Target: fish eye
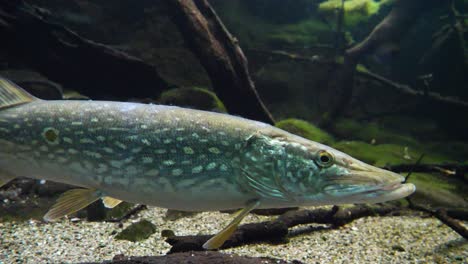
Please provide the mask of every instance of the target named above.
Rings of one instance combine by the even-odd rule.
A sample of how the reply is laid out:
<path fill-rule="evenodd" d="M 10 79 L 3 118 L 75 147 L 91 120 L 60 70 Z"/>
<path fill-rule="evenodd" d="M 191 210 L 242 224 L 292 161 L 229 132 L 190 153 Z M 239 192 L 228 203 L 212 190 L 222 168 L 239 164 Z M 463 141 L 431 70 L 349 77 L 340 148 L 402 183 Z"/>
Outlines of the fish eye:
<path fill-rule="evenodd" d="M 329 167 L 333 164 L 334 160 L 334 159 L 333 155 L 328 152 L 324 150 L 320 150 L 316 159 L 316 162 L 319 166 L 324 167 Z"/>

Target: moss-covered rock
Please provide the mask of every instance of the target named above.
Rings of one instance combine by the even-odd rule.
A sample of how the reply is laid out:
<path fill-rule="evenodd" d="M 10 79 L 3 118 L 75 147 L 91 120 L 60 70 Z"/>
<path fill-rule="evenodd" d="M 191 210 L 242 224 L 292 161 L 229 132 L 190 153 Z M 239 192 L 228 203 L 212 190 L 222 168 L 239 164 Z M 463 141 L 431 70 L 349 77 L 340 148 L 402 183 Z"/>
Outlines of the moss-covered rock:
<path fill-rule="evenodd" d="M 172 89 L 161 94 L 160 98 L 158 100 L 159 103 L 166 105 L 174 105 L 191 108 L 210 111 L 223 112 L 227 112 L 225 106 L 217 96 L 213 92 L 203 88 L 193 87 L 188 88 L 178 88 Z"/>
<path fill-rule="evenodd" d="M 347 0 L 344 4 L 344 9 L 345 13 L 344 20 L 345 25 L 349 27 L 353 27 L 362 22 L 366 22 L 370 17 L 378 13 L 380 9 L 383 4 L 388 4 L 392 0 L 373 1 L 375 0 Z M 319 13 L 323 14 L 323 15 L 332 19 L 336 17 L 337 10 L 341 9 L 341 0 L 329 0 L 324 2 L 319 5 Z"/>
<path fill-rule="evenodd" d="M 134 204 L 132 204 L 127 202 L 123 202 L 113 208 L 108 210 L 106 214 L 106 218 L 109 219 L 117 219 L 122 217 L 126 214 L 133 208 Z"/>
<path fill-rule="evenodd" d="M 360 140 L 369 143 L 378 144 L 389 143 L 398 144 L 406 146 L 417 146 L 419 143 L 414 139 L 408 136 L 404 136 L 398 133 L 393 132 L 390 130 L 381 128 L 377 123 L 360 123 L 356 121 L 349 119 L 342 119 L 335 122 L 333 130 L 334 134 L 342 138 L 347 139 Z"/>
<path fill-rule="evenodd" d="M 326 132 L 306 121 L 298 119 L 286 119 L 276 123 L 276 126 L 291 133 L 298 135 L 311 140 L 325 144 L 329 144 L 333 142 L 333 137 Z"/>
<path fill-rule="evenodd" d="M 435 163 L 437 164 L 449 162 L 458 162 L 459 160 L 441 154 L 437 152 L 431 152 L 421 147 L 411 147 L 393 144 L 386 144 L 374 145 L 359 141 L 342 141 L 332 145 L 333 147 L 369 164 L 381 167 L 388 165 L 403 164 L 410 164 L 415 163 L 422 154 L 425 154 L 424 159 L 424 163 Z"/>
<path fill-rule="evenodd" d="M 142 220 L 138 222 L 131 225 L 126 228 L 115 237 L 117 239 L 122 240 L 126 240 L 134 242 L 140 241 L 146 239 L 150 236 L 156 232 L 156 227 L 150 222 L 146 220 Z"/>

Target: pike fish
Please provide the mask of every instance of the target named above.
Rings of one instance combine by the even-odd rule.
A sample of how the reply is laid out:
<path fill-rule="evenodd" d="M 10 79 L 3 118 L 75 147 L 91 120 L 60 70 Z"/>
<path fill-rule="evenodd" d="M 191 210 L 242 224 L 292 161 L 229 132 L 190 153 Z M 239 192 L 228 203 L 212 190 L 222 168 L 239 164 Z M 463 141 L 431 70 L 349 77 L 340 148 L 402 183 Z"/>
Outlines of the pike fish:
<path fill-rule="evenodd" d="M 205 249 L 218 248 L 229 238 L 244 217 L 254 208 L 273 208 L 317 205 L 382 202 L 408 196 L 416 190 L 414 184 L 406 183 L 401 175 L 366 164 L 328 146 L 302 138 L 267 124 L 229 115 L 170 106 L 106 101 L 45 101 L 34 97 L 10 81 L 0 77 L 0 186 L 17 177 L 30 177 L 74 185 L 80 188 L 65 192 L 43 218 L 48 222 L 80 210 L 100 198 L 110 209 L 123 201 L 186 211 L 209 211 L 242 208 L 229 225 L 205 243 Z"/>

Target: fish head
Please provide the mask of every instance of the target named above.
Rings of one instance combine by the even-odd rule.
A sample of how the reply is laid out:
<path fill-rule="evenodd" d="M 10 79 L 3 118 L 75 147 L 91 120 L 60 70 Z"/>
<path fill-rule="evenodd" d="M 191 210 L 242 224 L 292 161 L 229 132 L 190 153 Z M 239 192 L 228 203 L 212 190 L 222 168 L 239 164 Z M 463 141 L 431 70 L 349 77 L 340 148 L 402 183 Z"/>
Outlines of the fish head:
<path fill-rule="evenodd" d="M 285 153 L 283 156 L 284 164 L 280 178 L 282 189 L 286 193 L 300 204 L 307 205 L 363 203 L 377 203 L 406 197 L 415 191 L 415 186 L 410 183 L 405 183 L 405 179 L 402 175 L 367 164 L 340 151 L 325 145 L 294 136 L 295 137 L 281 139 Z"/>

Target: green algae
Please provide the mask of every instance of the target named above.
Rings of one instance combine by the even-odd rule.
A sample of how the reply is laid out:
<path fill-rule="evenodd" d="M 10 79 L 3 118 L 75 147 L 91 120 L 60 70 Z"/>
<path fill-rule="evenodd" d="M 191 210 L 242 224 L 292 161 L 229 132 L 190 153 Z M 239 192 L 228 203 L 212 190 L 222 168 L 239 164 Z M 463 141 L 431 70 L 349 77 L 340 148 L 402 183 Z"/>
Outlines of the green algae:
<path fill-rule="evenodd" d="M 294 24 L 289 24 L 277 26 L 276 28 L 266 35 L 267 43 L 275 46 L 279 45 L 284 46 L 284 45 L 295 46 L 305 46 L 317 44 L 319 43 L 319 35 L 330 31 L 329 26 L 323 22 L 318 20 L 312 19 L 307 19 Z"/>
<path fill-rule="evenodd" d="M 298 119 L 286 119 L 276 123 L 276 126 L 291 133 L 298 135 L 311 140 L 325 144 L 330 144 L 334 141 L 333 137 L 326 132 L 306 121 Z"/>
<path fill-rule="evenodd" d="M 106 213 L 106 218 L 109 219 L 116 219 L 120 218 L 124 216 L 133 208 L 134 204 L 126 202 L 121 202 L 120 204 L 113 208 L 112 209 L 108 209 Z"/>
<path fill-rule="evenodd" d="M 341 119 L 334 123 L 333 132 L 338 136 L 345 139 L 349 139 L 358 140 L 370 143 L 372 142 L 375 144 L 387 143 L 391 143 L 398 144 L 406 146 L 416 146 L 420 144 L 417 141 L 409 136 L 405 136 L 387 129 L 383 128 L 376 123 L 362 123 L 349 119 Z"/>
<path fill-rule="evenodd" d="M 214 92 L 207 89 L 196 87 L 189 87 L 187 88 L 175 88 L 167 91 L 161 94 L 158 102 L 165 105 L 174 105 L 210 111 L 221 112 L 225 113 L 227 111 L 224 105 Z"/>
<path fill-rule="evenodd" d="M 377 1 L 371 0 L 347 0 L 344 4 L 344 10 L 345 14 L 344 19 L 344 24 L 348 27 L 353 27 L 361 23 L 366 22 L 374 15 L 378 14 L 382 5 L 387 4 L 392 1 L 388 0 Z M 341 0 L 329 0 L 320 4 L 318 10 L 321 14 L 332 19 L 336 16 L 337 10 L 341 9 Z"/>
<path fill-rule="evenodd" d="M 446 156 L 436 152 L 431 152 L 423 147 L 411 147 L 394 144 L 386 144 L 374 145 L 359 141 L 341 141 L 331 145 L 335 148 L 374 166 L 383 167 L 387 165 L 406 164 L 414 164 L 420 156 L 424 154 L 424 163 L 432 163 L 437 164 L 451 162 L 459 162 L 452 157 Z"/>
<path fill-rule="evenodd" d="M 140 221 L 132 224 L 123 230 L 123 231 L 116 235 L 115 239 L 122 240 L 126 240 L 134 242 L 141 241 L 146 239 L 156 232 L 156 228 L 155 225 L 150 222 L 146 220 L 142 220 Z"/>

